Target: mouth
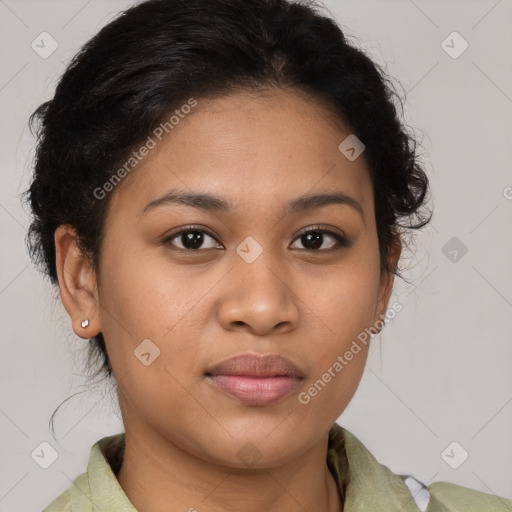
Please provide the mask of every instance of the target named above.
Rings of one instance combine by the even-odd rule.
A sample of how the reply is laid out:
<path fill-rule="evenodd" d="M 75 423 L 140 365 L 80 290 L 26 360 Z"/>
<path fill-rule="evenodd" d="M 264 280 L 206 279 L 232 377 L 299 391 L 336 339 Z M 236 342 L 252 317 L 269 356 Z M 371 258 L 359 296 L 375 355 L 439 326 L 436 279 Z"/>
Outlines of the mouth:
<path fill-rule="evenodd" d="M 244 404 L 254 406 L 262 406 L 271 404 L 291 394 L 297 389 L 304 378 L 304 374 L 299 367 L 286 358 L 276 355 L 268 355 L 264 356 L 253 354 L 244 354 L 221 362 L 205 372 L 205 378 L 219 390 L 233 397 Z"/>

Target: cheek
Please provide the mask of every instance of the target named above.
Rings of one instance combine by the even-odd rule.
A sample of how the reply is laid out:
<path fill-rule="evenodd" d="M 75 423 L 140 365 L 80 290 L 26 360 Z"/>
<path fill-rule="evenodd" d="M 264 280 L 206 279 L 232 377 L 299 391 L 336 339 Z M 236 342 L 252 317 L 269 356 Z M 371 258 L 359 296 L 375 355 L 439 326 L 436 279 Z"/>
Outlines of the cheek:
<path fill-rule="evenodd" d="M 183 273 L 179 274 L 171 267 L 132 252 L 128 254 L 105 250 L 102 265 L 102 284 L 101 305 L 102 329 L 114 374 L 118 383 L 119 399 L 125 422 L 131 422 L 134 412 L 155 425 L 166 425 L 178 432 L 175 423 L 177 417 L 183 422 L 182 429 L 186 433 L 188 418 L 201 418 L 205 411 L 190 398 L 191 370 L 197 367 L 198 350 L 192 350 L 190 340 L 195 339 L 191 324 L 195 304 L 201 296 L 198 290 L 183 286 Z"/>
<path fill-rule="evenodd" d="M 312 363 L 312 374 L 308 382 L 310 387 L 305 400 L 315 401 L 317 410 L 330 410 L 343 408 L 347 405 L 357 388 L 364 370 L 371 338 L 369 329 L 372 327 L 377 303 L 379 279 L 378 254 L 370 242 L 365 246 L 361 244 L 361 250 L 352 252 L 334 272 L 331 268 L 324 276 L 311 276 L 303 281 L 300 292 L 311 309 L 306 311 L 309 318 L 310 344 L 308 349 Z M 307 291 L 313 289 L 317 291 L 313 294 Z"/>
<path fill-rule="evenodd" d="M 121 251 L 106 245 L 103 251 L 101 265 L 101 288 L 100 293 L 101 315 L 101 326 L 113 367 L 130 366 L 135 363 L 134 352 L 143 340 L 150 339 L 161 351 L 161 336 L 172 327 L 173 319 L 171 312 L 178 316 L 180 298 L 169 286 L 160 269 L 146 258 L 138 256 L 136 252 L 128 249 Z"/>
<path fill-rule="evenodd" d="M 122 251 L 105 246 L 102 263 L 101 321 L 102 329 L 113 368 L 121 375 L 129 368 L 139 369 L 141 362 L 137 356 L 148 351 L 158 356 L 151 365 L 164 371 L 168 366 L 178 379 L 186 367 L 193 368 L 201 351 L 196 342 L 201 340 L 207 318 L 202 299 L 218 280 L 219 276 L 196 269 L 184 271 L 178 265 L 172 265 L 160 255 L 148 255 L 135 249 Z M 169 378 L 169 374 L 164 373 L 163 378 Z M 140 377 L 146 379 L 145 374 Z"/>
<path fill-rule="evenodd" d="M 321 425 L 334 422 L 348 405 L 356 391 L 364 371 L 371 339 L 369 330 L 373 317 L 376 302 L 372 292 L 374 288 L 368 283 L 366 287 L 361 281 L 355 281 L 353 286 L 349 286 L 345 280 L 344 285 L 324 294 L 314 303 L 318 310 L 323 312 L 322 320 L 314 319 L 314 325 L 311 330 L 310 345 L 307 350 L 311 364 L 311 371 L 297 399 L 301 406 L 300 412 L 303 419 Z"/>
<path fill-rule="evenodd" d="M 372 325 L 378 300 L 379 282 L 379 263 L 377 250 L 369 239 L 361 242 L 357 251 L 352 249 L 341 262 L 334 267 L 319 270 L 317 273 L 304 271 L 305 278 L 301 279 L 298 294 L 307 306 L 304 311 L 309 318 L 311 332 L 318 334 L 318 341 L 324 349 L 323 353 L 329 353 L 332 357 L 332 352 L 344 350 L 344 346 Z"/>

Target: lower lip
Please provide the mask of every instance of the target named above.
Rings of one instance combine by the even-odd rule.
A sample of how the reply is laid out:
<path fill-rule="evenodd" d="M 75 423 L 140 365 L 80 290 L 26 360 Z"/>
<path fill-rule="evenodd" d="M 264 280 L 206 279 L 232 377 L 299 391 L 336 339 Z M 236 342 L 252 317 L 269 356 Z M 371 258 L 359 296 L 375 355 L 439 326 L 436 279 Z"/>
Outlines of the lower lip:
<path fill-rule="evenodd" d="M 207 379 L 214 383 L 217 387 L 245 404 L 255 406 L 261 406 L 270 404 L 288 395 L 297 389 L 300 383 L 300 379 L 292 377 L 283 376 L 271 377 L 255 377 L 236 375 L 216 375 L 207 377 Z"/>

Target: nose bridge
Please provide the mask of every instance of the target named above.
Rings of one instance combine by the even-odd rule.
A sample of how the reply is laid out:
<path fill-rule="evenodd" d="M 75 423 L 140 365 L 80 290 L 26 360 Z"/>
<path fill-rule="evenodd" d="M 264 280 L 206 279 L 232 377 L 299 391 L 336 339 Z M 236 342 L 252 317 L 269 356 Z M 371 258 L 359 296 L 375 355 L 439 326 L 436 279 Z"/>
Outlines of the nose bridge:
<path fill-rule="evenodd" d="M 264 247 L 253 236 L 249 236 L 236 247 L 236 253 L 241 260 L 238 264 L 240 278 L 247 290 L 253 297 L 262 294 L 262 299 L 269 300 L 272 298 L 274 300 L 282 299 L 282 295 L 286 294 L 281 281 L 277 276 L 286 274 L 283 264 L 276 255 L 276 250 Z"/>

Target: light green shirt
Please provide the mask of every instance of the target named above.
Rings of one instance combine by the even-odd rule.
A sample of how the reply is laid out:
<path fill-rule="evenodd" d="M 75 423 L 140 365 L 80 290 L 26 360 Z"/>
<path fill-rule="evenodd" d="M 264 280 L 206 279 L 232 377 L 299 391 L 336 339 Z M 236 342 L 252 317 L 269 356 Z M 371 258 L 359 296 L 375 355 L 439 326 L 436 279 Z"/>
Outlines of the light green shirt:
<path fill-rule="evenodd" d="M 327 464 L 336 481 L 340 495 L 345 494 L 344 505 L 344 512 L 371 512 L 375 511 L 396 512 L 417 512 L 421 510 L 418 506 L 409 488 L 404 481 L 405 476 L 395 474 L 387 467 L 379 463 L 363 444 L 350 432 L 337 424 L 330 429 L 327 459 Z M 121 433 L 103 438 L 96 442 L 91 449 L 87 470 L 76 478 L 70 488 L 64 492 L 42 512 L 137 512 L 117 481 L 116 474 L 120 467 L 124 453 L 125 434 Z M 425 512 L 512 512 L 512 501 L 457 485 L 444 482 L 435 482 L 428 487 L 430 498 Z M 341 475 L 345 475 L 346 489 L 343 490 Z"/>

